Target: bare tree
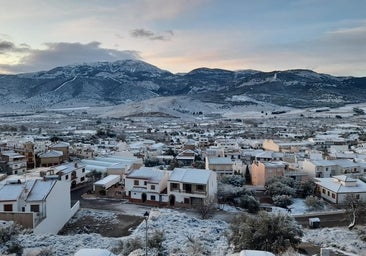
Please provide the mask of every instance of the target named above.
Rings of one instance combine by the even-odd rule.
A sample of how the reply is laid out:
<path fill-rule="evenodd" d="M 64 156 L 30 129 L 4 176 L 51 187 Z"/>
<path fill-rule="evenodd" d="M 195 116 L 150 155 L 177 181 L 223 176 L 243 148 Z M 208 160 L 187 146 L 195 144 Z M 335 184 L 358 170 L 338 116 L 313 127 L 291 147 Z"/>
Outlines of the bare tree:
<path fill-rule="evenodd" d="M 204 219 L 208 219 L 213 213 L 216 207 L 216 202 L 214 198 L 210 197 L 205 199 L 204 199 L 202 204 L 197 207 L 198 213 L 199 213 L 201 218 Z"/>
<path fill-rule="evenodd" d="M 352 229 L 362 217 L 364 217 L 366 213 L 366 202 L 362 201 L 359 196 L 360 195 L 352 193 L 347 195 L 346 196 L 344 202 L 345 202 L 345 206 L 347 210 L 347 212 L 350 216 L 351 222 L 347 228 Z"/>

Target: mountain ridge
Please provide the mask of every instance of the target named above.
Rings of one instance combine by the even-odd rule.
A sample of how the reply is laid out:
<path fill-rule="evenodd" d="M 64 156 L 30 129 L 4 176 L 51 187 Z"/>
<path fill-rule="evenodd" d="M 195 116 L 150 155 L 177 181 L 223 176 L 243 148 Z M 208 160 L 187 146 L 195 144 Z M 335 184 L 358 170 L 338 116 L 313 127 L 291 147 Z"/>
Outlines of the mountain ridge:
<path fill-rule="evenodd" d="M 73 106 L 106 106 L 137 102 L 156 97 L 177 96 L 188 96 L 206 102 L 223 104 L 229 106 L 247 104 L 239 96 L 251 98 L 256 101 L 262 101 L 282 106 L 302 108 L 311 107 L 333 107 L 362 102 L 366 102 L 366 77 L 336 76 L 318 73 L 305 69 L 298 69 L 266 72 L 254 70 L 240 70 L 234 71 L 216 68 L 201 67 L 186 73 L 175 74 L 140 60 L 122 60 L 114 62 L 98 62 L 56 67 L 51 70 L 11 75 L 0 75 L 0 105 L 17 108 L 26 108 L 36 110 L 61 106 L 65 104 Z"/>

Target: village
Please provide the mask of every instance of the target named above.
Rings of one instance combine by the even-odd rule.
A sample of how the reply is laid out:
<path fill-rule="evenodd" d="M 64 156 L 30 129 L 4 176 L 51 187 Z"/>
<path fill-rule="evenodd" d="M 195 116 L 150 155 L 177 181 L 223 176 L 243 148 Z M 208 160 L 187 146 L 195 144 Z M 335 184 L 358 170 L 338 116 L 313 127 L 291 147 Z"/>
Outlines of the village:
<path fill-rule="evenodd" d="M 119 199 L 134 204 L 155 208 L 197 210 L 202 219 L 206 218 L 213 204 L 230 205 L 248 212 L 262 210 L 271 211 L 271 207 L 280 207 L 291 213 L 292 197 L 313 197 L 316 202 L 324 202 L 334 209 L 345 209 L 350 197 L 366 202 L 366 155 L 365 118 L 351 108 L 348 112 L 340 113 L 310 111 L 290 114 L 262 113 L 248 117 L 220 118 L 192 112 L 192 120 L 185 120 L 154 117 L 132 117 L 116 119 L 93 118 L 84 111 L 52 113 L 39 117 L 35 123 L 34 116 L 2 116 L 0 120 L 0 220 L 13 221 L 36 234 L 57 234 L 81 208 L 79 201 L 72 200 L 72 191 L 88 188 L 82 198 Z M 240 202 L 221 184 L 238 182 L 251 196 L 246 203 Z M 270 183 L 276 179 L 289 179 L 293 181 L 292 192 L 288 193 L 288 188 L 270 190 Z M 314 228 L 319 227 L 319 219 L 315 218 Z"/>

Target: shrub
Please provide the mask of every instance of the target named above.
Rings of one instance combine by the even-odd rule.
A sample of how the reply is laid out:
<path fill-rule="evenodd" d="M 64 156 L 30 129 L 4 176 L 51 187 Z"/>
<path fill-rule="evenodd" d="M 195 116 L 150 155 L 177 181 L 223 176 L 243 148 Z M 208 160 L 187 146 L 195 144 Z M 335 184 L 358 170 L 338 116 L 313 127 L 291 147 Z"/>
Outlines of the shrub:
<path fill-rule="evenodd" d="M 295 189 L 285 184 L 278 181 L 266 185 L 266 193 L 271 196 L 284 195 L 292 196 L 295 195 Z"/>
<path fill-rule="evenodd" d="M 286 208 L 293 203 L 292 198 L 291 196 L 285 195 L 277 195 L 273 197 L 272 196 L 273 203 L 274 205 L 279 207 Z"/>
<path fill-rule="evenodd" d="M 148 244 L 149 248 L 156 248 L 160 253 L 164 250 L 163 243 L 165 240 L 164 234 L 163 231 L 159 230 L 156 230 L 151 237 L 151 238 L 148 239 Z"/>
<path fill-rule="evenodd" d="M 113 248 L 112 251 L 113 253 L 123 255 L 121 256 L 126 256 L 130 254 L 132 252 L 138 249 L 144 248 L 144 244 L 141 242 L 140 238 L 134 237 L 136 238 L 127 239 L 129 240 L 120 241 L 117 247 Z"/>
<path fill-rule="evenodd" d="M 304 202 L 308 209 L 309 210 L 311 211 L 324 209 L 324 202 L 317 197 L 315 196 L 307 196 Z"/>
<path fill-rule="evenodd" d="M 245 181 L 243 177 L 244 176 L 238 175 L 226 175 L 221 178 L 221 182 L 225 184 L 230 184 L 237 187 L 242 187 L 244 185 Z"/>
<path fill-rule="evenodd" d="M 243 208 L 247 209 L 249 213 L 257 213 L 259 210 L 260 203 L 254 197 L 250 195 L 242 195 L 244 196 L 240 197 L 239 205 L 242 209 Z"/>
<path fill-rule="evenodd" d="M 294 247 L 300 243 L 303 233 L 300 227 L 292 217 L 286 214 L 275 214 L 262 211 L 256 215 L 244 214 L 234 217 L 230 227 L 231 231 L 229 238 L 230 242 L 234 245 L 234 250 L 239 251 L 245 248 L 251 250 L 261 250 L 270 251 L 276 254 L 286 251 L 289 247 Z"/>

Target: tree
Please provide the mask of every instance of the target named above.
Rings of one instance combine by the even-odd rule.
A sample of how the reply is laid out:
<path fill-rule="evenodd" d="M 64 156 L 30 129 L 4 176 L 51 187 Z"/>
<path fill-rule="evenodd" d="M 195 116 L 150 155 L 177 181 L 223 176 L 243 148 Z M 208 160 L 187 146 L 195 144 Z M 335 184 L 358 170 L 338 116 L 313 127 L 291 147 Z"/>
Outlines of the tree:
<path fill-rule="evenodd" d="M 295 182 L 295 187 L 298 192 L 299 190 L 299 194 L 304 198 L 306 197 L 314 194 L 315 184 L 314 180 L 310 179 L 309 180 L 305 180 L 300 182 Z"/>
<path fill-rule="evenodd" d="M 247 164 L 245 174 L 245 182 L 247 185 L 251 185 L 252 184 L 251 175 L 249 170 L 249 166 Z"/>
<path fill-rule="evenodd" d="M 160 162 L 158 158 L 149 158 L 144 161 L 144 165 L 147 167 L 152 167 L 160 165 Z"/>
<path fill-rule="evenodd" d="M 274 205 L 279 207 L 286 208 L 293 203 L 292 198 L 291 196 L 287 195 L 277 195 L 272 197 Z"/>
<path fill-rule="evenodd" d="M 218 189 L 217 196 L 219 203 L 225 204 L 227 203 L 236 205 L 238 201 L 236 200 L 239 198 L 243 195 L 251 193 L 244 188 L 245 187 L 241 187 L 233 186 L 233 185 L 221 182 L 218 182 Z"/>
<path fill-rule="evenodd" d="M 260 205 L 259 201 L 254 198 L 254 196 L 246 194 L 240 197 L 239 205 L 241 208 L 248 209 L 246 210 L 250 213 L 256 213 L 259 211 L 259 207 Z"/>
<path fill-rule="evenodd" d="M 214 198 L 208 198 L 204 199 L 203 203 L 199 205 L 197 209 L 199 214 L 202 219 L 207 219 L 211 216 L 215 209 L 216 204 Z"/>
<path fill-rule="evenodd" d="M 232 232 L 229 238 L 230 241 L 234 246 L 235 251 L 239 251 L 244 248 L 252 250 L 259 250 L 270 251 L 276 254 L 286 251 L 289 247 L 296 247 L 301 241 L 303 234 L 301 227 L 292 217 L 286 214 L 275 214 L 262 211 L 256 215 L 244 214 L 234 217 L 233 221 L 230 226 Z"/>
<path fill-rule="evenodd" d="M 221 182 L 223 183 L 232 185 L 236 187 L 242 187 L 244 184 L 244 178 L 240 175 L 226 175 L 221 178 Z"/>
<path fill-rule="evenodd" d="M 285 184 L 278 181 L 274 182 L 269 184 L 270 185 L 265 185 L 266 193 L 271 196 L 284 195 L 292 196 L 295 195 L 295 189 Z"/>
<path fill-rule="evenodd" d="M 304 202 L 308 209 L 308 210 L 312 211 L 316 210 L 320 210 L 324 208 L 324 202 L 317 197 L 315 196 L 307 196 Z"/>
<path fill-rule="evenodd" d="M 347 228 L 352 229 L 357 223 L 361 218 L 365 218 L 366 212 L 366 202 L 363 202 L 360 198 L 358 194 L 352 194 L 347 194 L 344 201 L 344 205 L 347 210 L 348 215 L 350 216 L 351 222 Z"/>
<path fill-rule="evenodd" d="M 205 169 L 205 162 L 203 161 L 196 161 L 192 164 L 192 168 L 193 167 L 197 169 Z"/>

